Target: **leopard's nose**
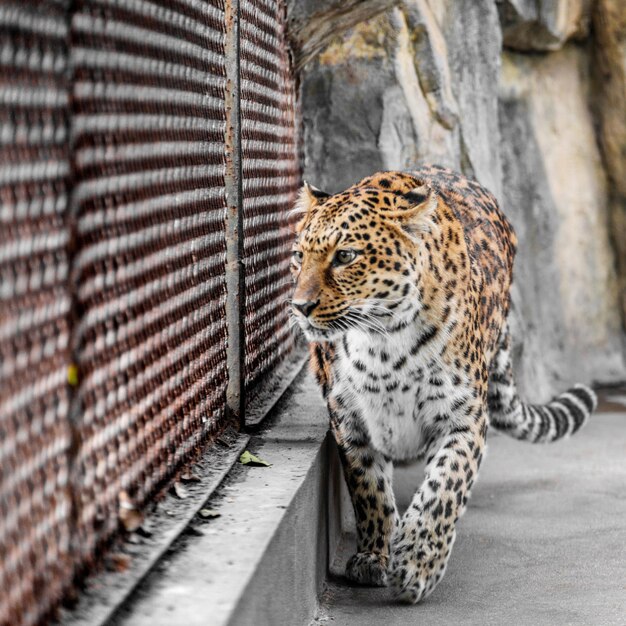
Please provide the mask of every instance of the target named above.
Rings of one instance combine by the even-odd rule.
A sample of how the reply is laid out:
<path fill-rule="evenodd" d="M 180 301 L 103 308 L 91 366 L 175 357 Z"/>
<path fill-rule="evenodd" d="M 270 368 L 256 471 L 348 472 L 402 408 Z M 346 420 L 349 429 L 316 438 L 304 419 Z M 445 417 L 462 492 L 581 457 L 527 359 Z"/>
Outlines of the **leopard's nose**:
<path fill-rule="evenodd" d="M 306 317 L 308 317 L 312 311 L 316 308 L 320 301 L 319 299 L 315 301 L 295 301 L 297 300 L 292 301 L 292 306 Z"/>

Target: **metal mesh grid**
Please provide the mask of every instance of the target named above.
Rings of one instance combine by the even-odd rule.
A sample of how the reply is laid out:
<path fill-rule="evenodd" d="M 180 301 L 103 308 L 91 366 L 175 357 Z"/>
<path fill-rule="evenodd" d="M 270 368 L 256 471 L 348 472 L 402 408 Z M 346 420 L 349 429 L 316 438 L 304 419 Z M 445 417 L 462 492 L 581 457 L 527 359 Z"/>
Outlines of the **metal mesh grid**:
<path fill-rule="evenodd" d="M 226 329 L 224 311 L 225 292 L 224 101 L 224 18 L 222 1 L 174 0 L 148 3 L 143 0 L 99 0 L 79 3 L 72 20 L 74 87 L 73 142 L 77 177 L 73 209 L 77 216 L 77 254 L 74 265 L 80 323 L 75 333 L 75 352 L 81 378 L 75 411 L 80 445 L 73 476 L 78 494 L 78 514 L 75 550 L 82 562 L 88 564 L 101 545 L 117 530 L 120 493 L 125 492 L 138 507 L 157 492 L 218 428 L 224 405 Z"/>
<path fill-rule="evenodd" d="M 225 294 L 226 217 L 224 148 L 226 115 L 225 18 L 223 0 L 24 0 L 0 5 L 0 487 L 0 624 L 37 624 L 53 612 L 77 571 L 89 566 L 119 528 L 120 500 L 128 498 L 139 508 L 163 489 L 223 426 L 227 372 Z M 255 390 L 293 348 L 294 340 L 288 329 L 289 255 L 292 234 L 287 215 L 300 182 L 295 86 L 286 50 L 284 3 L 271 0 L 241 0 L 241 147 L 246 295 L 246 390 Z M 78 379 L 71 395 L 67 380 L 69 364 L 77 365 Z"/>
<path fill-rule="evenodd" d="M 68 450 L 71 442 L 66 375 L 68 360 L 70 298 L 68 288 L 68 231 L 65 221 L 68 199 L 69 158 L 67 144 L 67 49 L 66 2 L 23 2 L 17 4 L 3 3 L 0 7 L 0 624 L 34 624 L 49 612 L 71 580 L 69 548 L 71 506 L 68 488 Z"/>
<path fill-rule="evenodd" d="M 0 624 L 34 624 L 51 610 L 71 579 L 71 566 L 68 558 L 70 505 L 67 455 L 72 437 L 67 419 L 68 399 L 66 376 L 69 337 L 68 234 L 65 221 L 68 199 L 69 158 L 66 141 L 68 128 L 67 49 L 66 5 L 62 2 L 24 2 L 0 5 L 0 447 Z"/>
<path fill-rule="evenodd" d="M 291 71 L 285 39 L 285 9 L 283 0 L 241 0 L 240 23 L 242 178 L 244 239 L 244 253 L 246 296 L 245 300 L 246 388 L 249 398 L 254 396 L 254 389 L 264 376 L 272 372 L 275 368 L 294 347 L 294 337 L 289 329 L 288 300 L 290 290 L 289 261 L 293 232 L 287 215 L 294 202 L 301 179 L 296 102 L 295 76 Z"/>

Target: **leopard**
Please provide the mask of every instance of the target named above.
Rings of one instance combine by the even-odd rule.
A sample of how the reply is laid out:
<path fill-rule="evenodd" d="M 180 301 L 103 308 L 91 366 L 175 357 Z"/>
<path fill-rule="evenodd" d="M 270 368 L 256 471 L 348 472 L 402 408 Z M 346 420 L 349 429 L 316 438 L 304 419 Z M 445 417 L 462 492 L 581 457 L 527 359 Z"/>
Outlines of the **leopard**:
<path fill-rule="evenodd" d="M 332 431 L 356 519 L 356 552 L 347 562 L 345 576 L 355 584 L 391 587 L 397 600 L 415 604 L 428 597 L 443 578 L 455 540 L 457 522 L 465 510 L 486 451 L 487 432 L 490 426 L 516 439 L 532 443 L 553 442 L 578 432 L 598 405 L 592 388 L 579 383 L 545 404 L 528 404 L 521 399 L 514 379 L 510 315 L 513 264 L 518 242 L 514 230 L 492 193 L 472 179 L 441 166 L 425 165 L 409 171 L 384 171 L 368 176 L 344 191 L 330 194 L 305 182 L 294 205 L 294 239 L 290 269 L 295 284 L 289 311 L 309 343 L 310 365 L 326 403 Z M 392 486 L 393 465 L 415 462 L 425 463 L 409 507 L 399 515 Z"/>

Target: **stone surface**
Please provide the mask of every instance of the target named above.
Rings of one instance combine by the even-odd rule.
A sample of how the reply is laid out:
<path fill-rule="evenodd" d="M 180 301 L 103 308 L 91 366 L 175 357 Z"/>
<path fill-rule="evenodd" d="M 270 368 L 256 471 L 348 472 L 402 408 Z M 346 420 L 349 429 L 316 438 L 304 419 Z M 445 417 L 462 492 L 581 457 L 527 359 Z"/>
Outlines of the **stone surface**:
<path fill-rule="evenodd" d="M 503 42 L 506 47 L 517 50 L 530 51 L 547 51 L 560 49 L 565 42 L 571 39 L 582 39 L 588 35 L 592 0 L 497 0 L 503 34 Z"/>
<path fill-rule="evenodd" d="M 294 64 L 297 70 L 302 67 L 318 53 L 333 37 L 354 26 L 398 4 L 401 0 L 287 0 L 289 27 L 289 37 L 294 57 Z"/>
<path fill-rule="evenodd" d="M 464 12 L 457 11 L 454 2 L 437 3 L 437 14 L 424 2 L 417 1 L 407 4 L 407 12 L 396 9 L 391 13 L 355 27 L 343 39 L 333 42 L 303 74 L 303 100 L 305 131 L 305 176 L 332 190 L 337 190 L 378 169 L 408 168 L 418 162 L 436 162 L 475 173 L 497 194 L 500 186 L 499 153 L 497 149 L 497 80 L 499 69 L 500 39 L 494 3 L 485 0 L 469 4 Z M 491 27 L 488 38 L 480 34 L 486 23 Z M 485 63 L 467 63 L 470 58 L 485 59 Z M 420 32 L 415 45 L 412 39 L 416 30 Z"/>
<path fill-rule="evenodd" d="M 581 48 L 569 46 L 546 56 L 504 53 L 500 89 L 500 123 L 504 186 L 503 206 L 518 232 L 521 243 L 516 263 L 516 286 L 513 303 L 520 332 L 516 332 L 521 382 L 525 389 L 532 390 L 532 400 L 548 400 L 551 383 L 563 388 L 577 380 L 615 380 L 622 375 L 623 362 L 620 349 L 621 329 L 613 251 L 609 240 L 607 183 L 588 105 L 588 83 L 587 60 Z"/>
<path fill-rule="evenodd" d="M 415 141 L 408 107 L 395 78 L 391 51 L 386 47 L 391 39 L 389 18 L 378 18 L 355 29 L 347 39 L 345 47 L 332 45 L 324 52 L 311 70 L 304 73 L 302 90 L 305 142 L 305 179 L 329 191 L 337 191 L 351 184 L 371 171 L 388 168 L 378 142 L 383 121 L 385 100 L 395 100 L 393 118 L 398 129 L 398 142 L 394 144 L 394 155 L 398 161 L 409 162 L 414 158 Z"/>
<path fill-rule="evenodd" d="M 626 413 L 596 415 L 584 430 L 569 440 L 544 446 L 520 443 L 504 436 L 491 436 L 487 454 L 466 513 L 459 523 L 456 541 L 445 578 L 426 601 L 417 606 L 400 605 L 394 602 L 388 589 L 358 588 L 339 578 L 330 583 L 314 625 L 340 624 L 346 626 L 425 624 L 440 626 L 455 624 L 487 625 L 552 626 L 556 624 L 614 626 L 623 625 L 626 612 L 626 592 L 624 577 L 624 560 L 626 501 L 623 496 L 623 486 L 626 482 L 626 440 Z M 406 507 L 421 476 L 421 467 L 396 469 L 394 480 L 399 506 Z M 346 559 L 352 545 L 343 550 Z"/>
<path fill-rule="evenodd" d="M 597 121 L 599 138 L 605 161 L 610 187 L 610 200 L 612 239 L 616 249 L 620 281 L 620 296 L 623 315 L 626 321 L 626 107 L 626 3 L 622 0 L 596 0 L 593 13 L 593 24 L 595 36 L 593 43 L 593 102 Z"/>
<path fill-rule="evenodd" d="M 500 63 L 501 37 L 496 9 L 492 0 L 476 0 L 472 2 L 459 2 L 455 0 L 447 0 L 443 2 L 430 1 L 447 45 L 452 88 L 459 106 L 460 135 L 459 148 L 460 169 L 466 174 L 474 177 L 487 187 L 500 199 L 501 195 L 501 166 L 498 145 L 498 112 L 497 87 Z"/>
<path fill-rule="evenodd" d="M 338 478 L 338 459 L 327 438 L 328 416 L 316 384 L 305 371 L 276 406 L 265 429 L 251 437 L 248 449 L 272 465 L 268 467 L 234 466 L 227 479 L 211 496 L 205 507 L 219 513 L 219 517 L 204 519 L 198 516 L 184 538 L 176 543 L 108 624 L 140 626 L 227 626 L 273 626 L 279 624 L 307 624 L 313 614 L 326 573 L 329 550 L 334 548 L 328 526 L 334 511 L 329 509 L 329 481 Z"/>
<path fill-rule="evenodd" d="M 337 37 L 306 67 L 301 76 L 306 180 L 332 193 L 379 169 L 409 169 L 422 162 L 438 163 L 465 172 L 493 191 L 520 233 L 520 246 L 514 292 L 517 359 L 521 390 L 529 401 L 541 401 L 573 381 L 604 382 L 626 379 L 618 281 L 626 288 L 626 229 L 626 202 L 620 192 L 626 151 L 624 26 L 613 18 L 625 12 L 618 0 L 602 0 L 611 18 L 594 16 L 605 26 L 610 50 L 603 56 L 566 40 L 586 31 L 572 25 L 588 21 L 588 2 L 511 2 L 528 21 L 537 14 L 560 37 L 557 51 L 521 55 L 502 51 L 501 12 L 491 0 L 407 0 L 400 6 L 359 24 Z M 608 76 L 601 91 L 593 83 L 599 66 Z M 602 151 L 598 151 L 596 131 L 600 121 Z"/>

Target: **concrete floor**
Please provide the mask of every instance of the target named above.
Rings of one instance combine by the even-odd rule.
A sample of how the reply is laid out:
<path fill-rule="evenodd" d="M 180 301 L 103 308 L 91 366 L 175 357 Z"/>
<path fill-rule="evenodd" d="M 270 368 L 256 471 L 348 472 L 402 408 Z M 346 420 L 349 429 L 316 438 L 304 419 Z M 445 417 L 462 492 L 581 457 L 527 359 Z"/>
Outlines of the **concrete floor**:
<path fill-rule="evenodd" d="M 412 624 L 445 625 L 594 625 L 626 625 L 626 413 L 603 413 L 593 417 L 587 427 L 570 440 L 548 445 L 529 445 L 498 435 L 490 437 L 487 455 L 467 511 L 458 526 L 456 543 L 444 580 L 423 604 L 416 606 L 399 605 L 393 601 L 389 590 L 353 587 L 340 576 L 330 581 L 314 624 L 347 626 Z M 421 477 L 421 467 L 396 470 L 395 483 L 399 505 L 406 508 Z M 352 545 L 341 550 L 343 560 L 352 552 Z"/>

